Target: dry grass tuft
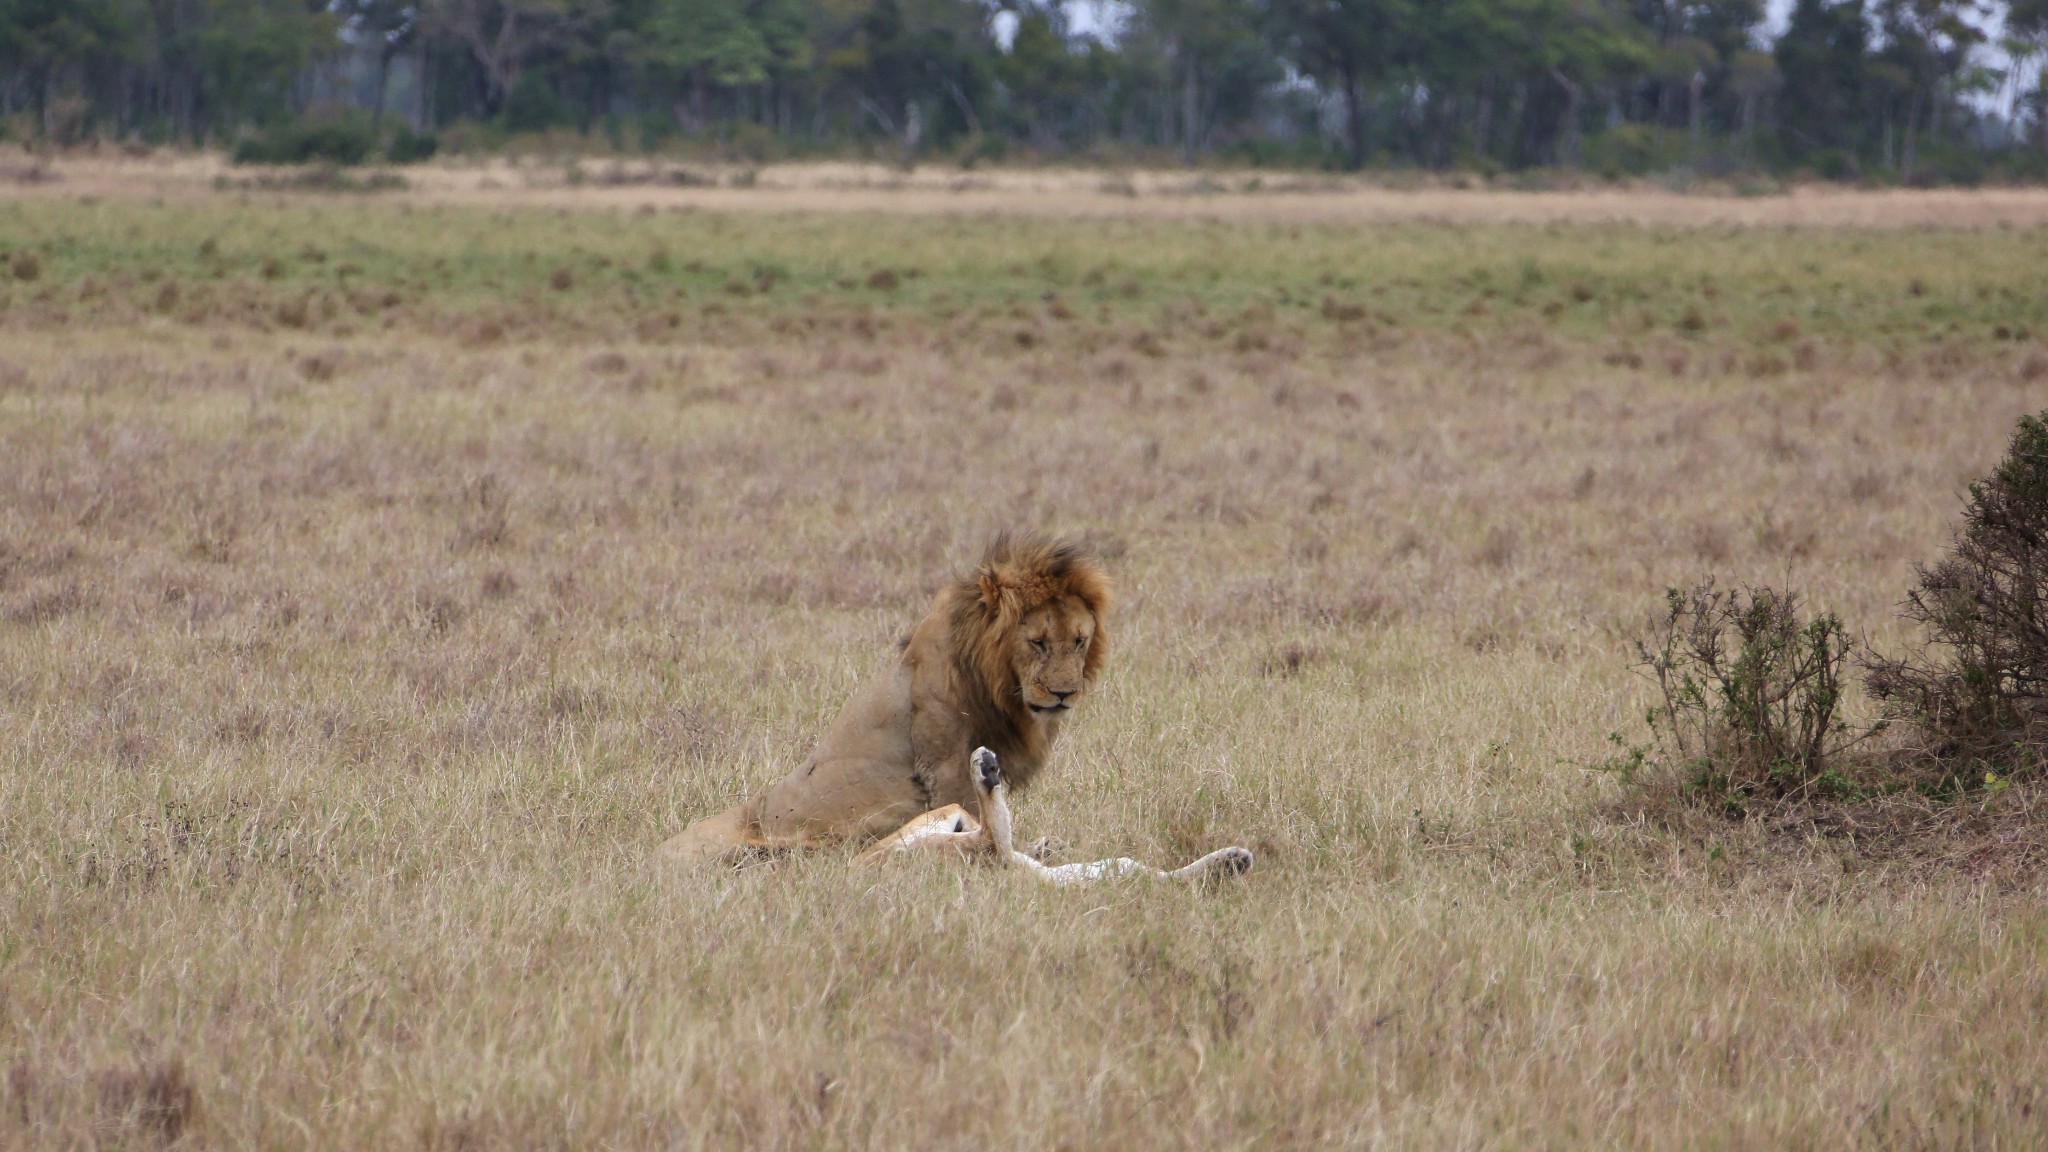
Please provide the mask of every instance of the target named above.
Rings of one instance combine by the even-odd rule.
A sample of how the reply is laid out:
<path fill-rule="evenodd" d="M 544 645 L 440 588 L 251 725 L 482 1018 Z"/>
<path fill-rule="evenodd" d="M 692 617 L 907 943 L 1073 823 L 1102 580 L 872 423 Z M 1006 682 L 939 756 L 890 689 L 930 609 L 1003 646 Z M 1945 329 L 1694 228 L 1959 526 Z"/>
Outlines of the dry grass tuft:
<path fill-rule="evenodd" d="M 198 1095 L 178 1061 L 165 1062 L 152 1062 L 130 1069 L 109 1070 L 100 1074 L 96 1084 L 97 1125 L 101 1137 L 117 1143 L 132 1133 L 161 1146 L 177 1142 L 197 1115 Z"/>
<path fill-rule="evenodd" d="M 1290 642 L 1261 660 L 1259 670 L 1263 676 L 1296 676 L 1322 658 L 1322 653 L 1315 647 L 1298 642 Z"/>

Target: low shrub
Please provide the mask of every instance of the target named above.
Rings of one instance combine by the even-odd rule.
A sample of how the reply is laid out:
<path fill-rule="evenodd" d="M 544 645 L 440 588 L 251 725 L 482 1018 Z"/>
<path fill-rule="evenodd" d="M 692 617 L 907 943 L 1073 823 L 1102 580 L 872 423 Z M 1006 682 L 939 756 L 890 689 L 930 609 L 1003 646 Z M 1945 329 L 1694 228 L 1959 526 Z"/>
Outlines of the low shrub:
<path fill-rule="evenodd" d="M 389 163 L 401 165 L 419 163 L 430 159 L 438 152 L 439 140 L 432 133 L 415 133 L 408 127 L 400 126 L 385 146 L 385 157 Z"/>
<path fill-rule="evenodd" d="M 233 158 L 234 163 L 279 165 L 323 162 L 343 166 L 354 166 L 366 162 L 377 150 L 377 137 L 365 119 L 351 117 L 328 120 L 299 121 L 278 125 L 258 135 L 245 138 L 234 147 Z"/>
<path fill-rule="evenodd" d="M 1863 736 L 1839 719 L 1844 673 L 1853 644 L 1839 620 L 1830 613 L 1803 619 L 1797 594 L 1761 586 L 1722 592 L 1709 580 L 1687 590 L 1669 589 L 1662 624 L 1651 642 L 1638 642 L 1639 668 L 1657 684 L 1661 700 L 1647 716 L 1656 739 L 1655 762 L 1673 771 L 1686 795 L 1722 805 L 1735 815 L 1745 811 L 1751 801 L 1856 792 L 1844 755 Z M 1623 765 L 1630 775 L 1650 763 L 1652 749 L 1634 749 Z"/>
<path fill-rule="evenodd" d="M 1607 179 L 1672 170 L 1684 164 L 1691 154 L 1693 142 L 1684 130 L 1641 124 L 1620 124 L 1587 136 L 1583 143 L 1585 167 Z"/>
<path fill-rule="evenodd" d="M 358 166 L 380 158 L 392 164 L 412 164 L 430 159 L 438 152 L 440 143 L 435 135 L 416 133 L 401 123 L 384 140 L 369 118 L 358 113 L 333 118 L 297 121 L 275 125 L 259 134 L 241 139 L 231 155 L 236 164 L 255 165 L 322 164 L 343 167 Z"/>
<path fill-rule="evenodd" d="M 1900 658 L 1865 650 L 1855 654 L 1869 694 L 1884 712 L 1877 724 L 1857 729 L 1839 719 L 1852 641 L 1830 613 L 1803 619 L 1796 594 L 1767 588 L 1720 592 L 1710 580 L 1687 591 L 1669 590 L 1663 622 L 1651 641 L 1638 643 L 1639 668 L 1657 684 L 1661 701 L 1649 714 L 1653 745 L 1628 748 L 1606 765 L 1631 780 L 1656 767 L 1688 797 L 1722 804 L 1732 815 L 1748 811 L 1752 800 L 1851 798 L 1912 788 L 1936 798 L 1995 792 L 2048 766 L 2048 412 L 2021 417 L 2004 457 L 1990 475 L 1970 485 L 1961 525 L 1946 556 L 1920 569 L 1900 613 L 1923 629 L 1925 650 Z M 1881 730 L 1891 734 L 1880 747 L 1851 756 L 1851 750 Z"/>
<path fill-rule="evenodd" d="M 1819 151 L 1811 157 L 1811 166 L 1814 173 L 1823 180 L 1836 181 L 1856 180 L 1861 174 L 1861 168 L 1852 154 L 1843 150 L 1831 148 Z"/>

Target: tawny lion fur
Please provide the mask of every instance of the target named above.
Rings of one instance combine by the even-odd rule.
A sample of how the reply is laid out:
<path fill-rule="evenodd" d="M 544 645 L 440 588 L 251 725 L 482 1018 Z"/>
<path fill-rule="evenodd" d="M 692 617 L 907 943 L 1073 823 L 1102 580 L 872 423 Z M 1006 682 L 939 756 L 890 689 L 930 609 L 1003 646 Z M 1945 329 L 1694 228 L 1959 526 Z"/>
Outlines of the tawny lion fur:
<path fill-rule="evenodd" d="M 1096 560 L 1074 544 L 1033 535 L 1003 536 L 991 543 L 975 570 L 941 590 L 890 670 L 850 699 L 807 761 L 759 797 L 698 821 L 659 847 L 659 856 L 689 862 L 714 861 L 751 848 L 790 848 L 840 842 L 865 843 L 889 834 L 923 813 L 952 804 L 979 807 L 969 752 L 984 746 L 999 755 L 1008 787 L 1024 790 L 1045 764 L 1065 718 L 1103 669 L 1109 650 L 1110 583 Z"/>

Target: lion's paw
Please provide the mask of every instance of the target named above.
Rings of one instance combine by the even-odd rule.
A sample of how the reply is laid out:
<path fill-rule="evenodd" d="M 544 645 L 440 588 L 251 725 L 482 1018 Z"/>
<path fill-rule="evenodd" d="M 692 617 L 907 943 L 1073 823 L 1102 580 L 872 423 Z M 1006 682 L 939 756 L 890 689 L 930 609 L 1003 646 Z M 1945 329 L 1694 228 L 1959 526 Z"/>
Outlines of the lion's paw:
<path fill-rule="evenodd" d="M 1238 847 L 1231 847 L 1223 850 L 1218 856 L 1216 869 L 1219 873 L 1231 875 L 1241 875 L 1251 870 L 1254 863 L 1254 855 L 1249 849 Z"/>

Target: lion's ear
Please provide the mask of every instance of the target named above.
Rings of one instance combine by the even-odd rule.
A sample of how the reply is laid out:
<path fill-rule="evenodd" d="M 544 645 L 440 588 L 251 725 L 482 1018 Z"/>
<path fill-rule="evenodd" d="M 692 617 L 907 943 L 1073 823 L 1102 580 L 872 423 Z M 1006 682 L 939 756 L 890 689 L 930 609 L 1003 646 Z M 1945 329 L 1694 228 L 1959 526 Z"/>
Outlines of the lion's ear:
<path fill-rule="evenodd" d="M 984 607 L 992 611 L 1000 607 L 1005 589 L 1005 582 L 994 566 L 984 566 L 978 574 L 982 602 Z"/>

